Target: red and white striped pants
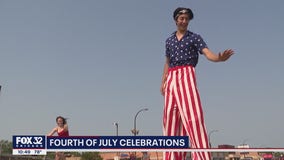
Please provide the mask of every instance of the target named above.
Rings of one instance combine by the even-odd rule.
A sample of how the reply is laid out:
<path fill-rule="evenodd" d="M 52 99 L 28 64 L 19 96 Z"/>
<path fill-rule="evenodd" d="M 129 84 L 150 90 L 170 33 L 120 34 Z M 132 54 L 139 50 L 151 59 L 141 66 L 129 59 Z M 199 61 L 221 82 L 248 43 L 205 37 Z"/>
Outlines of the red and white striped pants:
<path fill-rule="evenodd" d="M 200 99 L 196 84 L 195 71 L 194 67 L 190 66 L 178 66 L 180 67 L 171 68 L 169 69 L 165 88 L 165 102 L 163 118 L 163 132 L 165 136 L 188 136 L 191 144 L 191 148 L 200 148 L 202 149 L 209 148 L 209 146 L 206 129 L 205 127 L 203 113 Z M 185 160 L 186 156 L 186 152 L 164 152 L 164 160 Z M 192 152 L 191 157 L 192 160 L 210 160 L 210 152 Z"/>

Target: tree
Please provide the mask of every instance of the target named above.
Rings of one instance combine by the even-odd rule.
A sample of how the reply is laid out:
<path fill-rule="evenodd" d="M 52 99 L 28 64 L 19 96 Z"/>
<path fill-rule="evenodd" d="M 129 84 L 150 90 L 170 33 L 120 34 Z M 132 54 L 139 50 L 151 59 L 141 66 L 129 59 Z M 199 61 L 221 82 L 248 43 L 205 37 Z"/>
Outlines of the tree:
<path fill-rule="evenodd" d="M 275 152 L 274 155 L 274 157 L 278 158 L 283 157 L 284 153 L 282 152 Z"/>
<path fill-rule="evenodd" d="M 10 142 L 7 140 L 1 140 L 0 143 L 0 153 L 3 154 L 11 154 L 12 152 L 12 142 Z"/>
<path fill-rule="evenodd" d="M 103 159 L 99 154 L 98 152 L 83 152 L 81 156 L 81 160 L 103 160 Z"/>

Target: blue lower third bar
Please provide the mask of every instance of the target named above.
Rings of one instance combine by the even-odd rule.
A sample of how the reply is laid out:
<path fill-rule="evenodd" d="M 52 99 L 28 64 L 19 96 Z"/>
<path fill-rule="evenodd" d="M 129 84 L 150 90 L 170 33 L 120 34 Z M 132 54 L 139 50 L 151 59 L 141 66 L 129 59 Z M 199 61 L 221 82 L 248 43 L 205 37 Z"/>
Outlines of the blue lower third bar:
<path fill-rule="evenodd" d="M 78 149 L 82 150 L 103 149 L 189 149 L 189 141 L 187 136 L 70 136 L 68 137 L 47 137 L 46 146 L 48 150 L 57 150 L 55 149 L 63 150 L 61 149 L 68 150 Z"/>

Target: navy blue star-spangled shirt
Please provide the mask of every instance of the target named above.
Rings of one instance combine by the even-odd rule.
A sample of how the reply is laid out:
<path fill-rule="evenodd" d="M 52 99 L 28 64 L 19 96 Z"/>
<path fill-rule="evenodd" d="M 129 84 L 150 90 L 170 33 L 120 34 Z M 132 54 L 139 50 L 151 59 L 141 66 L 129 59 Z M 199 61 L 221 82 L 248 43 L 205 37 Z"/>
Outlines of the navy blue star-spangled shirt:
<path fill-rule="evenodd" d="M 208 48 L 206 43 L 203 40 L 201 36 L 195 33 L 189 31 L 188 30 L 179 42 L 176 36 L 176 32 L 172 33 L 170 37 L 166 39 L 166 56 L 170 58 L 169 66 L 170 68 L 178 66 L 181 66 L 190 65 L 194 67 L 197 66 L 199 53 L 202 54 L 202 49 L 207 48 Z"/>

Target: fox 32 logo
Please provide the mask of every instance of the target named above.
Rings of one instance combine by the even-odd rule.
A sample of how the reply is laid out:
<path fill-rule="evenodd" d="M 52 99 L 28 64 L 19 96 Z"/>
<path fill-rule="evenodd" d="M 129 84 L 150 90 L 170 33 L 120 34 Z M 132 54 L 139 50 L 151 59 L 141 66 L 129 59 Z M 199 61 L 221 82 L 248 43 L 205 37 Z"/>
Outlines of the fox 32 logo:
<path fill-rule="evenodd" d="M 16 149 L 44 149 L 45 147 L 46 137 L 41 135 L 17 135 L 13 136 L 13 148 Z"/>

